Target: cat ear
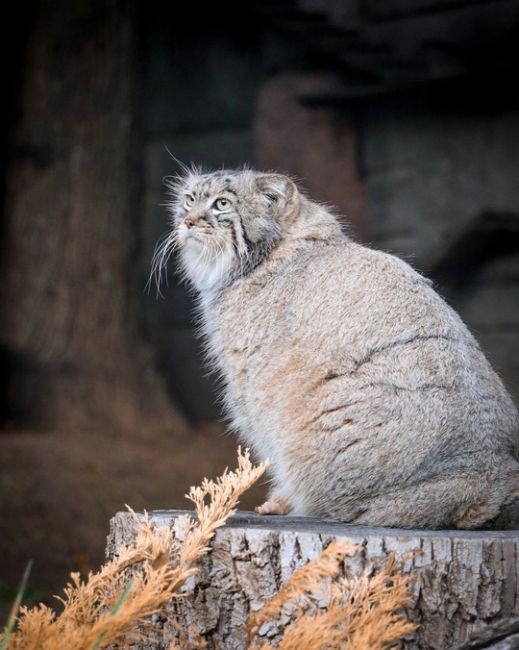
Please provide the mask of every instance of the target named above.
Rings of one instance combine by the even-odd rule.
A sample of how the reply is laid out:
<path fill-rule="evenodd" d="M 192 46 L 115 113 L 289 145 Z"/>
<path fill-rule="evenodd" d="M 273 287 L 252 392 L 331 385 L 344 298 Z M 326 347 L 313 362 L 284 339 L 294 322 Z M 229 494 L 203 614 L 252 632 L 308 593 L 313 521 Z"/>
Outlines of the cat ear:
<path fill-rule="evenodd" d="M 285 175 L 273 173 L 260 174 L 256 178 L 256 184 L 260 192 L 263 193 L 273 206 L 278 205 L 285 207 L 292 203 L 296 202 L 299 195 L 297 187 L 293 181 Z"/>

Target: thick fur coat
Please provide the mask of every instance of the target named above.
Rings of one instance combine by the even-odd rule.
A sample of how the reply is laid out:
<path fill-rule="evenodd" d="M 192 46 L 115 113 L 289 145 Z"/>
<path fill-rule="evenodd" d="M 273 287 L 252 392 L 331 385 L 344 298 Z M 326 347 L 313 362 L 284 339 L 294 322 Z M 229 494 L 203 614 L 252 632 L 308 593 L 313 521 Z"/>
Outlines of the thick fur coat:
<path fill-rule="evenodd" d="M 172 251 L 177 248 L 183 273 L 199 293 L 200 315 L 210 358 L 224 380 L 224 401 L 234 430 L 259 458 L 271 460 L 272 492 L 258 512 L 317 516 L 346 522 L 399 527 L 480 527 L 494 522 L 519 499 L 519 428 L 516 407 L 476 341 L 456 313 L 437 295 L 430 282 L 397 257 L 359 245 L 344 234 L 336 218 L 327 209 L 305 197 L 287 176 L 246 171 L 207 174 L 187 173 L 172 185 L 172 228 L 157 250 L 154 270 L 159 274 Z"/>

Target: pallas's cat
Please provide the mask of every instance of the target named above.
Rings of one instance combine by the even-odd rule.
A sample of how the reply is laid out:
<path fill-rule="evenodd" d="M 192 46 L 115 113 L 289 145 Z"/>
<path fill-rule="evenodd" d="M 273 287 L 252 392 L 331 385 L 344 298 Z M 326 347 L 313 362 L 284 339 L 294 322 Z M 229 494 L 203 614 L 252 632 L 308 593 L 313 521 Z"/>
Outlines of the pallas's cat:
<path fill-rule="evenodd" d="M 233 428 L 259 459 L 271 459 L 271 492 L 267 502 L 257 509 L 259 513 L 309 515 L 349 522 L 397 527 L 482 527 L 519 501 L 519 435 L 517 411 L 510 397 L 462 320 L 432 288 L 431 283 L 395 256 L 360 245 L 348 237 L 328 209 L 308 199 L 287 176 L 243 170 L 203 174 L 191 170 L 171 183 L 171 228 L 157 248 L 153 269 L 159 276 L 172 252 L 177 249 L 182 271 L 199 295 L 200 317 L 210 359 L 224 380 L 224 402 Z"/>

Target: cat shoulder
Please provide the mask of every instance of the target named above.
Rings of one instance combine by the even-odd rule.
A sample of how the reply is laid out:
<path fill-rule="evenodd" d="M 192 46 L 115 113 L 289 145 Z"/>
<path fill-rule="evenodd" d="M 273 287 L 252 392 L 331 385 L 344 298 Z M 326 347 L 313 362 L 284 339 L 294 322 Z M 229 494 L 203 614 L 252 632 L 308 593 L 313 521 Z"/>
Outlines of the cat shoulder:
<path fill-rule="evenodd" d="M 410 262 L 406 261 L 394 253 L 373 248 L 369 246 L 352 241 L 349 241 L 342 252 L 343 257 L 348 260 L 348 265 L 356 269 L 359 273 L 368 275 L 372 277 L 377 276 L 385 281 L 408 283 L 416 284 L 430 287 L 434 286 L 432 280 L 421 274 L 418 270 L 414 268 Z"/>

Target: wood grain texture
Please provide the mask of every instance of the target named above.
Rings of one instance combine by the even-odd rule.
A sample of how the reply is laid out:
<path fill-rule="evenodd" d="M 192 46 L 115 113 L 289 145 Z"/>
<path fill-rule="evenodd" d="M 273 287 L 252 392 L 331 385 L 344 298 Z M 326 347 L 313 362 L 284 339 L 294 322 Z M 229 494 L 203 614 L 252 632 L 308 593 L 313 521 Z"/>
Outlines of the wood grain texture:
<path fill-rule="evenodd" d="M 519 617 L 514 616 L 496 621 L 496 622 L 488 625 L 473 634 L 468 642 L 459 646 L 454 650 L 482 650 L 486 649 L 497 650 L 510 650 L 519 648 Z"/>
<path fill-rule="evenodd" d="M 246 647 L 244 627 L 249 611 L 259 609 L 299 567 L 318 555 L 332 539 L 360 545 L 360 551 L 347 563 L 350 570 L 360 573 L 366 566 L 379 567 L 393 551 L 403 562 L 403 570 L 410 574 L 412 598 L 408 611 L 409 619 L 420 623 L 419 631 L 402 646 L 408 650 L 420 648 L 447 649 L 467 642 L 471 634 L 503 619 L 519 615 L 519 531 L 415 531 L 350 525 L 299 517 L 260 516 L 247 512 L 240 512 L 218 531 L 212 545 L 212 551 L 202 562 L 200 572 L 185 588 L 185 599 L 173 605 L 185 625 L 201 632 L 208 639 L 208 648 L 240 650 Z M 107 551 L 108 557 L 133 540 L 135 524 L 128 513 L 119 513 L 112 519 Z M 176 518 L 182 511 L 155 511 L 149 514 L 156 525 L 170 527 L 174 535 Z M 277 625 L 265 625 L 260 633 L 270 641 L 276 641 L 281 631 Z M 159 632 L 143 648 L 166 648 L 166 643 Z M 156 625 L 165 632 L 172 630 L 167 618 L 157 618 Z M 282 623 L 288 625 L 291 619 L 288 611 Z"/>

